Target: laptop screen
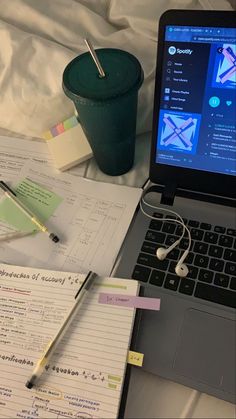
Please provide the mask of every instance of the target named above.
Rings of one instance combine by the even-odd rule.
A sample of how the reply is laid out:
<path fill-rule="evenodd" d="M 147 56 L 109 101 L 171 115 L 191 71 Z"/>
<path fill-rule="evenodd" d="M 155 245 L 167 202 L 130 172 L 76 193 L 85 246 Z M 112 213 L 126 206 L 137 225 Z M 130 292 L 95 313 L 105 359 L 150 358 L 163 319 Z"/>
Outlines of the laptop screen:
<path fill-rule="evenodd" d="M 236 175 L 236 39 L 236 28 L 179 26 L 165 26 L 164 54 L 158 127 L 156 143 L 156 163 L 231 175 Z"/>

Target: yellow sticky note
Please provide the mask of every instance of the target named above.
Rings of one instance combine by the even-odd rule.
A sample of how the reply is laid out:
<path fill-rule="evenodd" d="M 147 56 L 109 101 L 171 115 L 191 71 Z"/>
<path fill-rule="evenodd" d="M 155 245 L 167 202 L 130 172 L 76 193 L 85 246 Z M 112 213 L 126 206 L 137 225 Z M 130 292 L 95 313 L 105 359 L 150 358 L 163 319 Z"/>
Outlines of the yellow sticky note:
<path fill-rule="evenodd" d="M 128 353 L 128 357 L 127 362 L 130 364 L 134 365 L 139 366 L 141 367 L 143 363 L 144 354 L 132 351 L 129 351 Z"/>
<path fill-rule="evenodd" d="M 47 131 L 42 134 L 42 135 L 45 140 L 49 140 L 53 138 L 53 136 L 51 132 L 52 131 Z"/>

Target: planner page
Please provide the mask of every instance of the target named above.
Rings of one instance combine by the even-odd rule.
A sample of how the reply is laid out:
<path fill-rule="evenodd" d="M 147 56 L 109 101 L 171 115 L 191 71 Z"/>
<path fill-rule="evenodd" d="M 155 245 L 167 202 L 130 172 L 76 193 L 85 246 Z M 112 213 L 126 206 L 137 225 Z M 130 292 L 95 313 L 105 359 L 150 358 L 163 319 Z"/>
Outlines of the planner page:
<path fill-rule="evenodd" d="M 128 307 L 112 306 L 98 303 L 99 293 L 138 295 L 138 281 L 113 278 L 105 278 L 97 277 L 63 338 L 59 343 L 35 386 L 28 390 L 25 385 L 42 354 L 61 326 L 75 300 L 75 296 L 86 275 L 0 264 L 0 418 L 17 418 L 28 419 L 45 418 L 49 419 L 78 418 L 116 418 L 118 414 L 126 367 L 127 355 L 130 343 L 135 313 L 135 309 Z"/>

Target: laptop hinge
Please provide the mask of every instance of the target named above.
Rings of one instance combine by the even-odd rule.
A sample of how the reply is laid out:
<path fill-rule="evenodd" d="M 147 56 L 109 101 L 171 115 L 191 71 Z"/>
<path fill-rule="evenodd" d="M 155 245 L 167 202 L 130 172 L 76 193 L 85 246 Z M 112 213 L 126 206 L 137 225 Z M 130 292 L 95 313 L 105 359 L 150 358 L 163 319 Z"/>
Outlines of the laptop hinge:
<path fill-rule="evenodd" d="M 171 206 L 173 205 L 176 193 L 177 185 L 174 183 L 169 183 L 171 184 L 167 184 L 164 189 L 161 196 L 161 200 L 160 203 L 164 205 L 168 205 Z"/>

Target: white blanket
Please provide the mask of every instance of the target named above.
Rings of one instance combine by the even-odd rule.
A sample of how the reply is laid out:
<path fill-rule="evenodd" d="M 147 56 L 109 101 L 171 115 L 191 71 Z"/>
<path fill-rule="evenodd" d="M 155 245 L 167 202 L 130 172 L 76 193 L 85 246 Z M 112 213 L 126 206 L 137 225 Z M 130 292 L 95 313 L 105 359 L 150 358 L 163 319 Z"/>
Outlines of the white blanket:
<path fill-rule="evenodd" d="M 204 8 L 229 9 L 230 5 L 227 0 L 73 0 L 0 0 L 0 129 L 10 130 L 19 134 L 32 137 L 40 137 L 42 133 L 73 114 L 73 106 L 71 102 L 64 94 L 61 87 L 63 70 L 71 59 L 87 50 L 83 39 L 89 36 L 95 48 L 104 47 L 112 47 L 124 49 L 135 55 L 139 60 L 144 70 L 145 79 L 139 94 L 139 101 L 137 125 L 137 134 L 148 133 L 151 129 L 151 117 L 152 113 L 158 19 L 165 10 L 173 8 L 189 8 L 200 9 Z M 143 156 L 140 164 L 147 164 L 147 158 Z M 148 151 L 139 151 L 142 156 Z"/>

